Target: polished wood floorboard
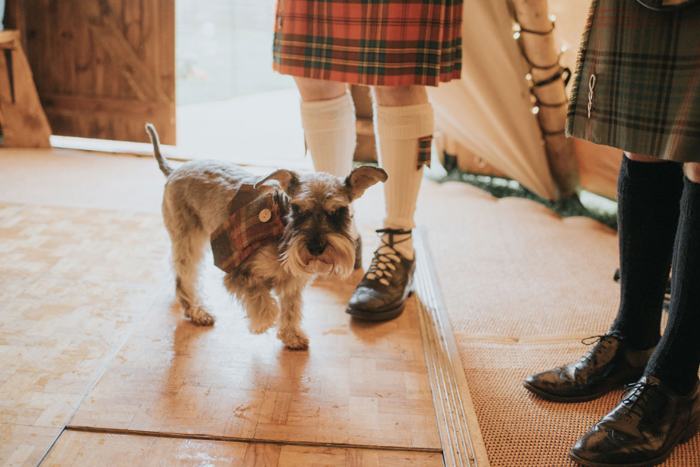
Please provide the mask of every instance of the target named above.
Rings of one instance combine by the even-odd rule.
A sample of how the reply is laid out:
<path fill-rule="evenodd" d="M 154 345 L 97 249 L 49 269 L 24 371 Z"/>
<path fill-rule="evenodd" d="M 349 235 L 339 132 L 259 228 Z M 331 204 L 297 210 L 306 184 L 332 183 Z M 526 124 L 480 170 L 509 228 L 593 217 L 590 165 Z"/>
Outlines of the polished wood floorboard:
<path fill-rule="evenodd" d="M 157 294 L 168 268 L 166 257 L 168 249 L 160 219 L 154 215 L 62 208 L 49 208 L 0 203 L 0 465 L 36 465 L 72 415 L 134 325 Z"/>
<path fill-rule="evenodd" d="M 432 453 L 287 445 L 202 440 L 66 431 L 60 438 L 42 465 L 50 467 L 71 467 L 105 465 L 127 465 L 133 467 L 160 465 L 165 466 L 188 466 L 193 465 L 259 467 L 332 467 L 382 467 L 395 466 L 418 467 L 439 467 L 443 465 L 441 453 Z"/>
<path fill-rule="evenodd" d="M 220 283 L 222 274 L 208 267 L 203 283 L 211 310 L 218 318 L 214 327 L 198 326 L 183 318 L 179 310 L 171 305 L 173 297 L 170 288 L 160 297 L 118 354 L 68 426 L 113 429 L 128 431 L 195 435 L 226 439 L 242 439 L 349 445 L 398 447 L 440 450 L 440 441 L 416 312 L 412 300 L 401 318 L 385 323 L 365 323 L 353 320 L 343 311 L 362 273 L 358 271 L 346 280 L 320 280 L 308 287 L 304 295 L 304 327 L 311 341 L 309 351 L 290 351 L 275 337 L 273 329 L 263 336 L 248 333 L 242 310 L 232 302 Z"/>

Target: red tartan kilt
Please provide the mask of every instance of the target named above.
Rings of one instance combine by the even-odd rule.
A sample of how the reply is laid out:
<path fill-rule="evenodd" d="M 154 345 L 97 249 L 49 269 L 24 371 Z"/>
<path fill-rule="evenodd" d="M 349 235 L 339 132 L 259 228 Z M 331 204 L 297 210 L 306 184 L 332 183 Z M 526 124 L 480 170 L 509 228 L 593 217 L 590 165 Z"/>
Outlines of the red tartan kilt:
<path fill-rule="evenodd" d="M 461 32 L 463 0 L 278 0 L 273 49 L 273 68 L 282 74 L 356 84 L 389 86 L 425 85 L 434 86 L 460 77 L 462 61 Z"/>

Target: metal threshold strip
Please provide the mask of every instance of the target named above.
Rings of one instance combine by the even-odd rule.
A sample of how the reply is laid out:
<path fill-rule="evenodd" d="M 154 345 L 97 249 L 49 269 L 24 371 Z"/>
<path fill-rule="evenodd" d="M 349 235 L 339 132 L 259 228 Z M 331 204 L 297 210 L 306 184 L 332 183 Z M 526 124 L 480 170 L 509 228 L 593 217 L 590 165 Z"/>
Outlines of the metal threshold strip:
<path fill-rule="evenodd" d="M 428 248 L 424 228 L 414 229 L 414 246 L 418 257 L 415 281 L 415 297 L 425 355 L 439 428 L 445 467 L 489 467 L 488 458 L 464 372 L 442 297 L 431 257 Z"/>

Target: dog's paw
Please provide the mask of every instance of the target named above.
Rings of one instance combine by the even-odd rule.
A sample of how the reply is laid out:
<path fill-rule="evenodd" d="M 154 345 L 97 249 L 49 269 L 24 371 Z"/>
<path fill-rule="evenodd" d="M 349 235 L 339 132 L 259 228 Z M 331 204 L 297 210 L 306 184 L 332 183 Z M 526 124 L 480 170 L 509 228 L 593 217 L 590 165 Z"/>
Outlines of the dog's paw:
<path fill-rule="evenodd" d="M 264 325 L 258 326 L 249 325 L 251 326 L 247 329 L 249 330 L 251 334 L 265 334 L 272 326 L 272 324 L 268 325 Z"/>
<path fill-rule="evenodd" d="M 275 326 L 277 314 L 269 313 L 257 313 L 249 316 L 249 323 L 248 327 L 250 332 L 253 334 L 263 334 L 271 328 Z"/>
<path fill-rule="evenodd" d="M 266 333 L 274 324 L 274 322 L 270 324 L 257 324 L 257 322 L 254 326 L 252 323 L 249 325 L 249 329 L 250 333 L 255 334 L 257 335 Z"/>
<path fill-rule="evenodd" d="M 292 350 L 304 350 L 308 349 L 309 343 L 309 339 L 302 330 L 298 330 L 283 332 L 279 330 L 277 337 L 284 343 L 286 347 Z"/>
<path fill-rule="evenodd" d="M 205 326 L 211 326 L 215 324 L 216 318 L 205 310 L 205 307 L 198 306 L 189 309 L 184 315 L 191 320 L 194 324 Z"/>

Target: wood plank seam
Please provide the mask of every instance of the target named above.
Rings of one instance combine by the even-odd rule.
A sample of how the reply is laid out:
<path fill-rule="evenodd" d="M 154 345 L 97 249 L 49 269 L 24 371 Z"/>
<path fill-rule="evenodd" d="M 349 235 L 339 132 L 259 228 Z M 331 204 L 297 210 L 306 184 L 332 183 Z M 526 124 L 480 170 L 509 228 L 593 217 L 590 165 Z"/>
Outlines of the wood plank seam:
<path fill-rule="evenodd" d="M 337 448 L 333 447 L 328 448 L 241 442 L 229 442 L 147 437 L 66 431 L 45 461 L 44 465 L 58 467 L 82 465 L 129 465 L 145 467 L 155 465 L 232 465 L 250 467 L 300 467 L 305 466 L 381 467 L 389 466 L 443 467 L 442 455 L 434 453 Z"/>
<path fill-rule="evenodd" d="M 443 453 L 442 449 L 423 447 L 419 448 L 406 446 L 388 446 L 342 443 L 332 443 L 310 442 L 288 440 L 284 441 L 278 440 L 258 438 L 253 439 L 244 437 L 223 436 L 202 434 L 169 432 L 119 429 L 70 425 L 65 427 L 63 431 L 69 431 L 123 435 L 127 435 L 181 439 L 192 439 L 213 441 L 236 442 L 267 444 L 286 446 L 286 445 L 316 447 L 336 448 L 343 449 L 354 449 L 388 451 L 435 453 Z"/>

